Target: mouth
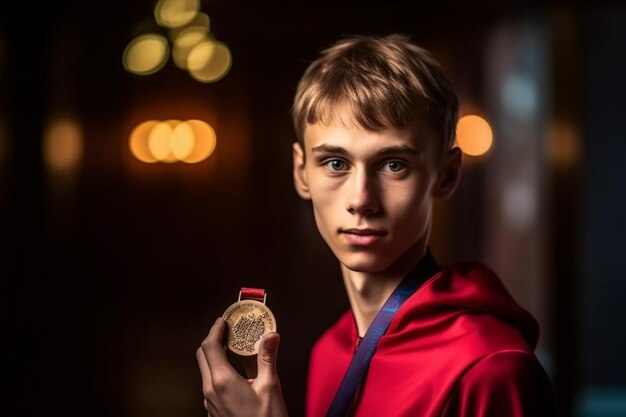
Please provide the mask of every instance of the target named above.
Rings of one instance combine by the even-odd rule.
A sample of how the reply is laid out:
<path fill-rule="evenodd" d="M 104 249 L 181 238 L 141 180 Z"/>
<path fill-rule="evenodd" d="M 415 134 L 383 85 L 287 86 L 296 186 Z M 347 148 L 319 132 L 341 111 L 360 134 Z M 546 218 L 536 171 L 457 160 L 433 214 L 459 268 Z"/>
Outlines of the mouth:
<path fill-rule="evenodd" d="M 369 246 L 374 244 L 382 239 L 387 233 L 383 230 L 367 228 L 363 229 L 353 228 L 351 229 L 341 229 L 340 232 L 344 237 L 350 245 L 357 246 Z"/>
<path fill-rule="evenodd" d="M 365 236 L 370 235 L 378 236 L 382 236 L 387 234 L 385 231 L 377 229 L 368 228 L 360 229 L 356 228 L 352 228 L 350 229 L 341 229 L 340 232 L 345 234 L 349 234 Z"/>

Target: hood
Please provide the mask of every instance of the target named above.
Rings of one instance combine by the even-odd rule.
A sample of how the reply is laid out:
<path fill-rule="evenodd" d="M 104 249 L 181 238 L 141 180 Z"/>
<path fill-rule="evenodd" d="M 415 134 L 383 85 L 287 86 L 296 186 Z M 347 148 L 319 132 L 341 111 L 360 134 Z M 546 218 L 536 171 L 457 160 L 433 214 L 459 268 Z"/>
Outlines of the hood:
<path fill-rule="evenodd" d="M 386 334 L 400 333 L 415 330 L 416 322 L 421 327 L 436 327 L 438 317 L 448 317 L 452 314 L 479 314 L 491 316 L 517 329 L 532 350 L 536 347 L 539 335 L 539 325 L 533 316 L 516 302 L 495 273 L 483 264 L 475 262 L 462 262 L 445 269 L 425 282 L 414 294 L 405 301 L 390 324 Z"/>

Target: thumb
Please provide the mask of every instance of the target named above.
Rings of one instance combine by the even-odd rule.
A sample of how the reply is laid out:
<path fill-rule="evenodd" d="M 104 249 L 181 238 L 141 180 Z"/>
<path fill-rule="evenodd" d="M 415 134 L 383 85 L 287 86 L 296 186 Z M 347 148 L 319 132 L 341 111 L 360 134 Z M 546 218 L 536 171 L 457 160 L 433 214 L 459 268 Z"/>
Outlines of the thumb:
<path fill-rule="evenodd" d="M 277 377 L 276 365 L 277 359 L 277 355 L 280 339 L 280 335 L 275 332 L 271 332 L 264 335 L 261 341 L 257 358 L 258 372 L 258 378 L 267 378 L 271 379 Z"/>

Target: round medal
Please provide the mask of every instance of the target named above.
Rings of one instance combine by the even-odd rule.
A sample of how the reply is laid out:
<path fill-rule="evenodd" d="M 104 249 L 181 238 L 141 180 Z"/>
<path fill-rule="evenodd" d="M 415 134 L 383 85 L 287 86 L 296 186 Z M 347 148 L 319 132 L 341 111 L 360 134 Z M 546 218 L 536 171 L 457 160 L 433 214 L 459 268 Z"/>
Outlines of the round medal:
<path fill-rule="evenodd" d="M 276 321 L 273 314 L 270 310 L 264 303 L 250 299 L 235 302 L 227 308 L 222 317 L 226 321 L 228 328 L 227 347 L 235 353 L 244 356 L 248 356 L 257 355 L 260 341 L 263 335 L 277 329 Z"/>

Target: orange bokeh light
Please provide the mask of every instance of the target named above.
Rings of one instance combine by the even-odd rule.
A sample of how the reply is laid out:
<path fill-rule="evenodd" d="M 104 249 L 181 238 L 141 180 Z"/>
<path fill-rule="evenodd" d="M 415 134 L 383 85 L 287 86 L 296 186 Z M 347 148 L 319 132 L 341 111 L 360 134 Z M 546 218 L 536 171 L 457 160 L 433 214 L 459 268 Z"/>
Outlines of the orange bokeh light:
<path fill-rule="evenodd" d="M 45 161 L 49 168 L 60 172 L 71 171 L 77 167 L 81 159 L 83 147 L 83 141 L 82 132 L 79 125 L 74 120 L 68 119 L 59 119 L 50 124 L 45 131 L 43 147 L 43 152 Z"/>
<path fill-rule="evenodd" d="M 153 127 L 159 123 L 157 120 L 150 120 L 142 123 L 135 127 L 131 133 L 129 141 L 130 150 L 134 156 L 142 162 L 151 163 L 157 162 L 159 160 L 153 156 L 148 145 L 148 139 Z"/>
<path fill-rule="evenodd" d="M 197 163 L 209 157 L 214 151 L 216 144 L 216 137 L 215 132 L 209 124 L 203 121 L 195 119 L 184 121 L 172 119 L 164 121 L 149 120 L 139 124 L 131 133 L 129 141 L 131 152 L 136 158 L 143 162 L 151 163 L 159 161 L 164 162 L 173 162 L 182 161 L 188 163 Z"/>
<path fill-rule="evenodd" d="M 465 154 L 472 156 L 477 156 L 485 154 L 491 147 L 493 139 L 492 129 L 487 121 L 481 117 L 476 115 L 468 115 L 460 118 L 457 124 L 456 139 L 457 144 Z"/>

